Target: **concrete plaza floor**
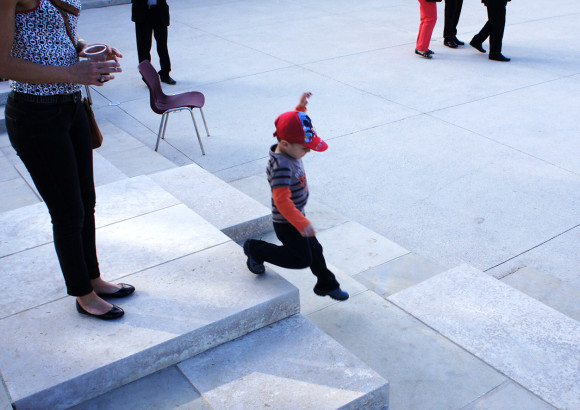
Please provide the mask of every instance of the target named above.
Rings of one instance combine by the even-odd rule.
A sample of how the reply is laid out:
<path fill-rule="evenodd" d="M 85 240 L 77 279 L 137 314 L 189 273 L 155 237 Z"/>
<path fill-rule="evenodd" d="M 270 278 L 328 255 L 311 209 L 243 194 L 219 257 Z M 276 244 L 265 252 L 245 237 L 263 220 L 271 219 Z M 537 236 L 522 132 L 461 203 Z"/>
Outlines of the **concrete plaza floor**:
<path fill-rule="evenodd" d="M 294 107 L 302 91 L 314 93 L 308 109 L 318 132 L 331 146 L 324 154 L 310 153 L 305 160 L 311 192 L 311 209 L 315 223 L 341 218 L 361 225 L 410 251 L 414 263 L 437 273 L 465 262 L 529 294 L 579 321 L 578 298 L 580 294 L 580 245 L 580 54 L 574 47 L 579 34 L 580 5 L 574 0 L 559 0 L 548 7 L 540 0 L 509 2 L 503 54 L 513 59 L 508 63 L 493 62 L 467 45 L 454 51 L 442 45 L 443 4 L 430 48 L 436 52 L 432 60 L 424 60 L 413 53 L 419 18 L 418 2 L 406 0 L 319 0 L 315 2 L 276 0 L 172 0 L 169 45 L 176 85 L 163 87 L 167 93 L 195 90 L 206 94 L 205 113 L 212 137 L 203 139 L 207 155 L 202 156 L 188 114 L 175 114 L 169 121 L 166 140 L 160 144 L 159 157 L 180 165 L 196 163 L 261 202 L 268 203 L 264 171 L 276 116 Z M 552 408 L 493 365 L 489 365 L 431 329 L 384 300 L 394 288 L 362 292 L 349 302 L 321 309 L 315 302 L 306 309 L 309 319 L 390 380 L 392 408 L 517 408 Z M 160 118 L 148 108 L 149 95 L 137 71 L 137 57 L 129 4 L 83 11 L 80 34 L 90 42 L 107 42 L 123 51 L 123 73 L 94 93 L 98 116 L 153 148 Z M 465 3 L 457 36 L 467 43 L 487 19 L 485 8 L 478 0 Z M 341 250 L 337 243 L 357 239 L 347 233 L 341 238 L 323 237 L 338 260 Z M 16 192 L 23 202 L 38 201 L 33 192 Z M 2 154 L 13 155 L 5 137 L 1 139 Z M 381 326 L 381 338 L 371 341 L 368 335 Z M 370 276 L 355 275 L 356 280 L 369 286 Z M 383 344 L 383 358 L 371 348 Z M 0 188 L 11 189 L 12 180 L 0 183 Z M 364 265 L 364 255 L 350 263 Z M 360 292 L 353 280 L 351 294 Z M 152 62 L 159 66 L 154 50 Z"/>
<path fill-rule="evenodd" d="M 411 250 L 450 267 L 465 262 L 500 278 L 527 266 L 580 289 L 580 121 L 580 53 L 575 50 L 580 6 L 575 0 L 559 0 L 548 7 L 540 0 L 508 3 L 503 52 L 513 60 L 507 64 L 491 61 L 468 45 L 454 50 L 442 46 L 443 5 L 430 48 L 437 52 L 431 61 L 412 54 L 419 20 L 418 4 L 409 0 L 317 1 L 175 1 L 171 2 L 170 50 L 176 86 L 164 88 L 169 93 L 195 89 L 206 94 L 206 113 L 212 137 L 205 141 L 208 155 L 202 157 L 196 141 L 192 141 L 189 117 L 176 115 L 170 120 L 167 139 L 158 152 L 178 163 L 195 162 L 229 182 L 253 175 L 262 176 L 273 129 L 273 120 L 279 113 L 293 108 L 302 91 L 313 92 L 309 112 L 320 135 L 329 143 L 330 149 L 322 154 L 312 153 L 305 158 L 313 198 Z M 115 111 L 127 113 L 145 127 L 152 147 L 160 118 L 147 107 L 148 94 L 135 68 L 137 64 L 133 26 L 130 20 L 130 5 L 88 10 L 82 14 L 81 34 L 91 42 L 108 42 L 122 50 L 124 72 L 113 82 L 98 90 L 103 98 L 103 112 L 115 123 Z M 486 20 L 486 8 L 479 2 L 465 2 L 457 35 L 467 43 Z M 159 64 L 153 50 L 153 63 Z"/>

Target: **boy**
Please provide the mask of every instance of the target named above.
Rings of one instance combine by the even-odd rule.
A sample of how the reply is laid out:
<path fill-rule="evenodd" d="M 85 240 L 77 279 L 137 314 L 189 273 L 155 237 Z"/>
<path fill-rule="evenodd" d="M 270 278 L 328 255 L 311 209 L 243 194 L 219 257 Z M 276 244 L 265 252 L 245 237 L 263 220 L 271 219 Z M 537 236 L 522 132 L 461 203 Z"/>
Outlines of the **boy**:
<path fill-rule="evenodd" d="M 327 144 L 318 137 L 309 117 L 304 113 L 311 93 L 307 92 L 302 95 L 296 110 L 281 114 L 275 121 L 276 130 L 274 134 L 279 142 L 270 148 L 267 174 L 272 192 L 272 214 L 275 233 L 283 245 L 279 246 L 260 240 L 246 240 L 243 246 L 244 252 L 247 257 L 247 268 L 256 275 L 265 273 L 264 261 L 282 267 L 292 269 L 300 269 L 308 267 L 318 279 L 313 292 L 320 296 L 329 296 L 336 300 L 345 300 L 349 298 L 349 294 L 341 289 L 334 275 L 326 266 L 322 247 L 315 237 L 316 232 L 309 220 L 304 215 L 304 210 L 309 194 L 306 177 L 301 159 L 311 150 L 322 152 L 328 148 Z"/>

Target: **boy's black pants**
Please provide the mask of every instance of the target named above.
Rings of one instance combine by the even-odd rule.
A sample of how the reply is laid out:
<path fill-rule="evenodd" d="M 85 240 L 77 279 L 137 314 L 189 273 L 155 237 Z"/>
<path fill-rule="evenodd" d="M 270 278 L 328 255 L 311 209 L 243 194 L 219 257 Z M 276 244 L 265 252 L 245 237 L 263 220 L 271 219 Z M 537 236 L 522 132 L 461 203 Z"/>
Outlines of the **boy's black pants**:
<path fill-rule="evenodd" d="M 294 226 L 289 223 L 274 223 L 274 229 L 278 239 L 282 242 L 282 246 L 275 245 L 264 241 L 257 240 L 252 242 L 252 255 L 257 262 L 265 261 L 280 267 L 291 269 L 301 269 L 309 267 L 317 279 L 316 288 L 323 290 L 332 290 L 336 289 L 340 286 L 336 279 L 334 274 L 327 268 L 323 253 L 323 249 L 321 245 L 315 237 L 303 237 Z"/>

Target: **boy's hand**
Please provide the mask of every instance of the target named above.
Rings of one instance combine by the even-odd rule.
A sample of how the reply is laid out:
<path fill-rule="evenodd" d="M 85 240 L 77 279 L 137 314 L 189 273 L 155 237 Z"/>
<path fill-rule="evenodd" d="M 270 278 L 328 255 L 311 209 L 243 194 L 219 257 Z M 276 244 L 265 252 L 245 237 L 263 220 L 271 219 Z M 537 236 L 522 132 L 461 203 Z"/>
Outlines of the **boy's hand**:
<path fill-rule="evenodd" d="M 306 107 L 308 103 L 308 98 L 310 98 L 312 94 L 311 92 L 304 92 L 301 97 L 300 100 L 299 105 L 303 107 Z"/>
<path fill-rule="evenodd" d="M 312 224 L 309 224 L 300 232 L 301 236 L 306 237 L 311 237 L 315 236 L 316 232 Z"/>

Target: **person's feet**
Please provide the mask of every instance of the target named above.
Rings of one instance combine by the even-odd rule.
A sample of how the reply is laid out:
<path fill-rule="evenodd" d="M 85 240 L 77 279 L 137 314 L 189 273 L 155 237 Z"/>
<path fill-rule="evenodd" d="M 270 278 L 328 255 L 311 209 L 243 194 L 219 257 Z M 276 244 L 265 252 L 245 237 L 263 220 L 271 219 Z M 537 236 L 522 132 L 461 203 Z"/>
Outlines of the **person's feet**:
<path fill-rule="evenodd" d="M 498 61 L 503 62 L 508 62 L 512 59 L 506 57 L 502 54 L 500 53 L 496 53 L 498 54 L 490 54 L 489 57 L 490 60 Z"/>
<path fill-rule="evenodd" d="M 123 316 L 123 310 L 107 302 L 101 298 L 93 291 L 87 295 L 76 298 L 77 310 L 79 313 L 98 317 L 106 316 L 108 319 Z M 113 315 L 113 317 L 107 317 Z"/>
<path fill-rule="evenodd" d="M 247 261 L 246 263 L 248 268 L 252 273 L 257 274 L 261 274 L 265 273 L 265 267 L 263 263 L 256 261 L 252 255 L 251 247 L 252 245 L 252 240 L 246 240 L 243 245 L 243 249 L 244 253 L 247 257 Z"/>
<path fill-rule="evenodd" d="M 170 85 L 175 85 L 176 83 L 176 81 L 167 74 L 159 72 L 159 74 L 161 82 L 163 82 Z"/>
<path fill-rule="evenodd" d="M 457 44 L 459 46 L 463 46 L 465 43 L 457 38 L 455 35 L 452 39 L 456 45 Z"/>
<path fill-rule="evenodd" d="M 320 289 L 315 286 L 313 290 L 316 295 L 324 297 L 325 296 L 330 296 L 332 299 L 342 301 L 346 300 L 349 298 L 349 294 L 341 289 L 340 287 L 330 291 Z"/>
<path fill-rule="evenodd" d="M 444 45 L 450 48 L 458 48 L 458 46 L 459 44 L 454 41 L 455 40 L 451 38 L 448 38 L 444 39 Z"/>
<path fill-rule="evenodd" d="M 475 38 L 471 40 L 470 45 L 477 50 L 482 53 L 484 53 L 487 51 L 483 48 L 482 43 L 476 41 Z"/>
<path fill-rule="evenodd" d="M 422 57 L 427 59 L 431 59 L 432 58 L 432 54 L 435 54 L 429 51 L 431 50 L 421 51 L 415 48 L 415 54 L 416 54 Z"/>

